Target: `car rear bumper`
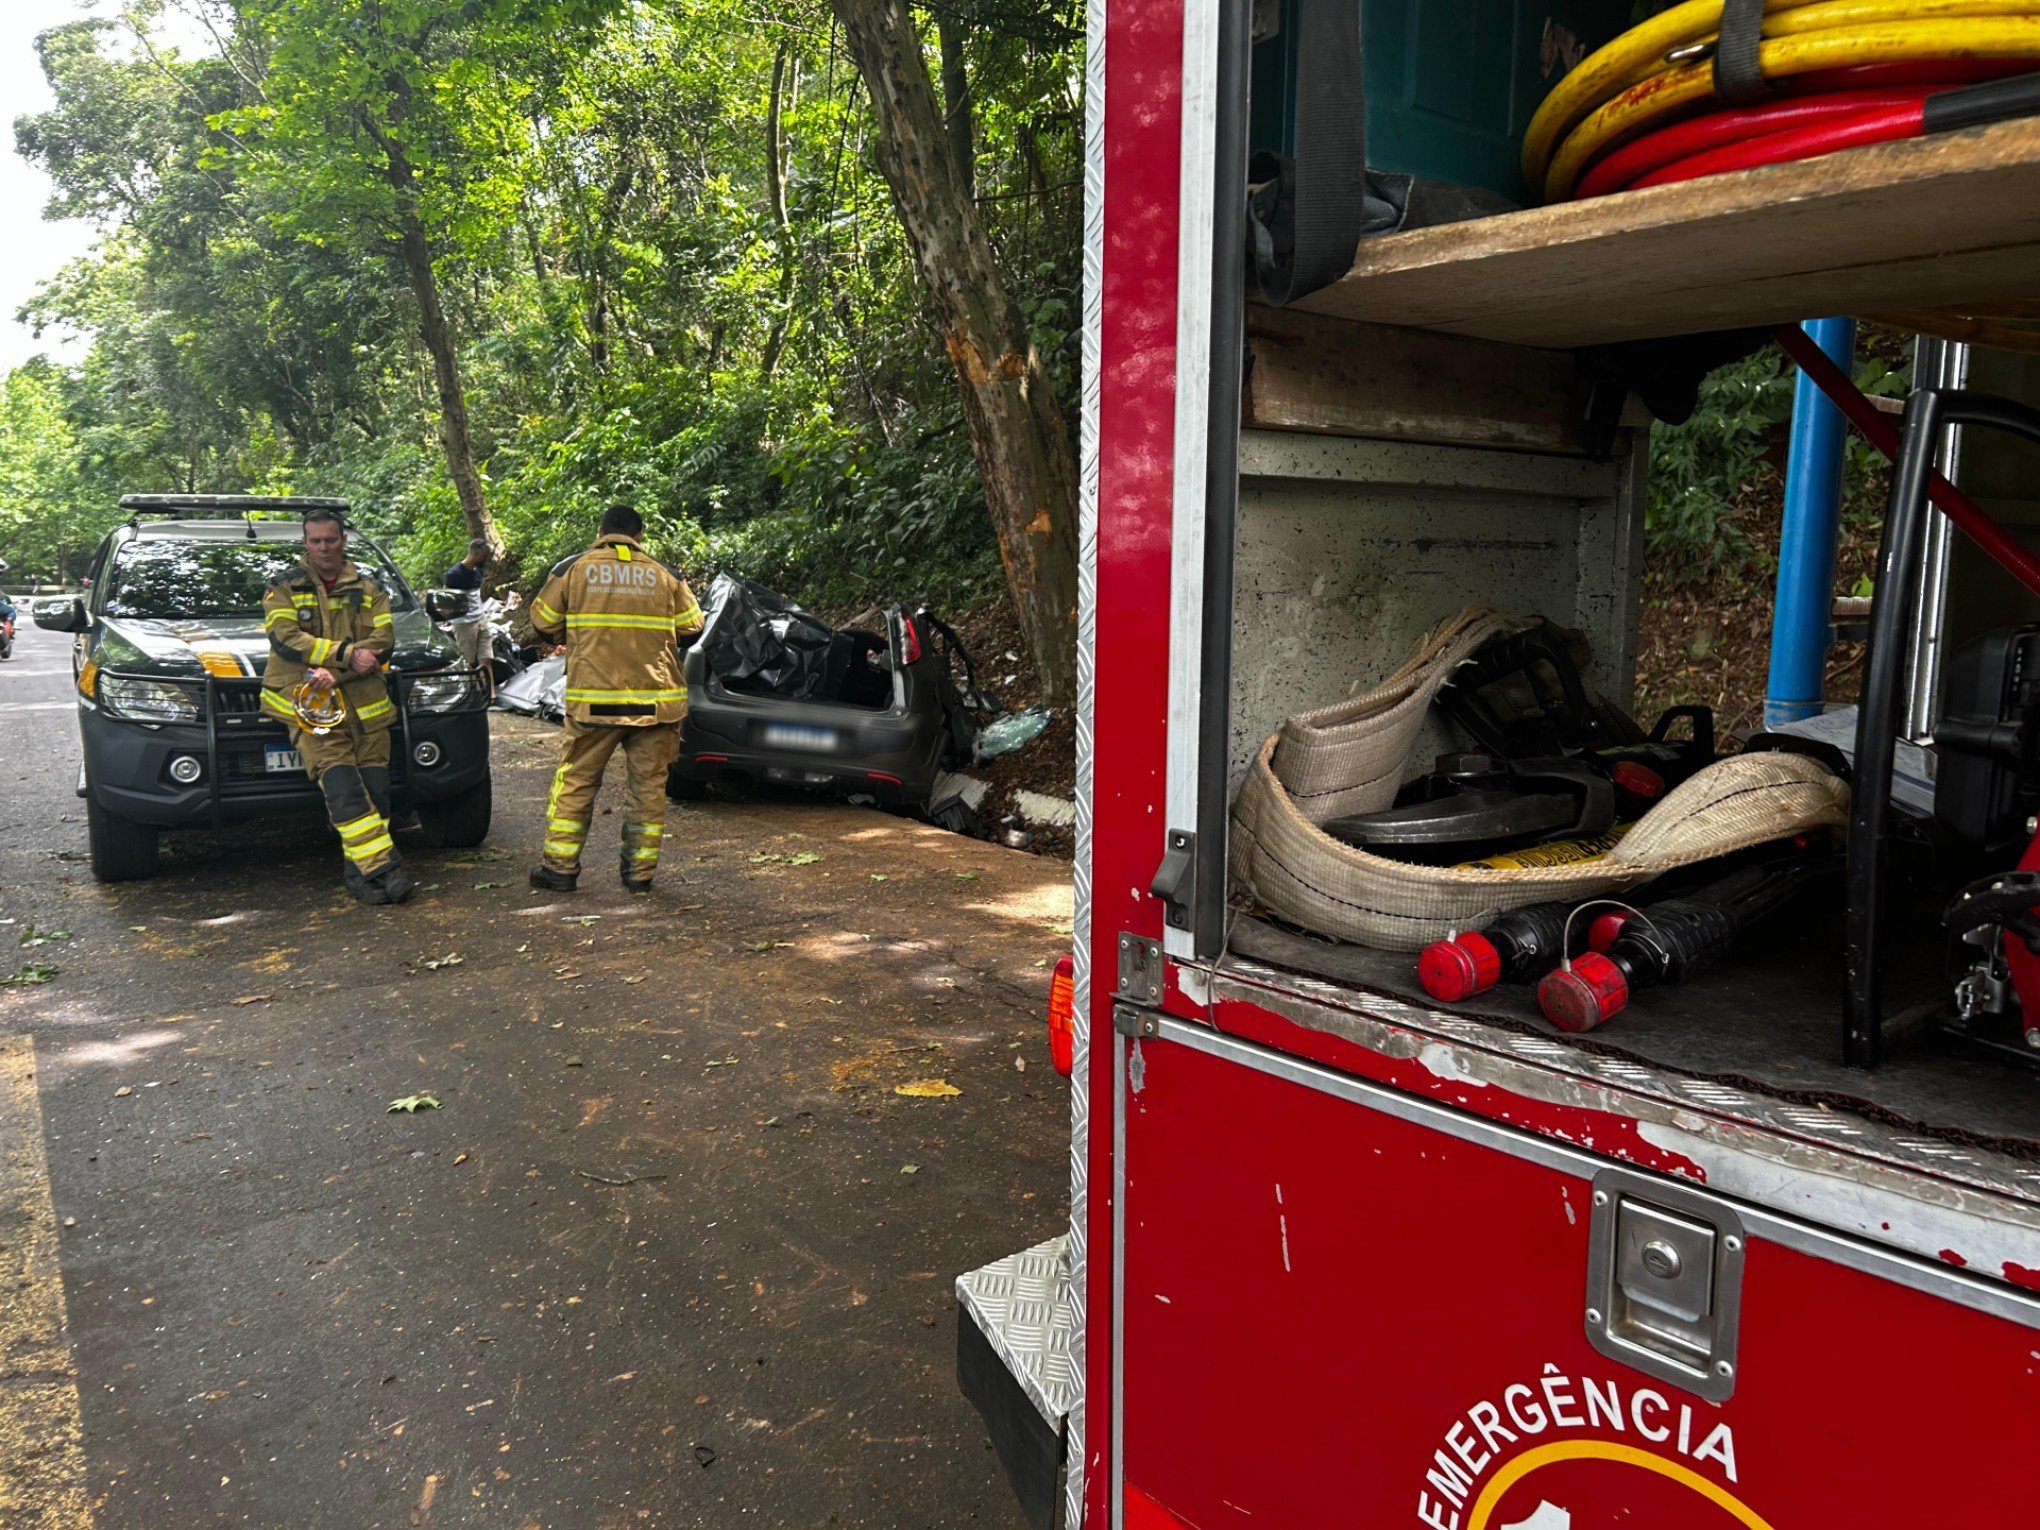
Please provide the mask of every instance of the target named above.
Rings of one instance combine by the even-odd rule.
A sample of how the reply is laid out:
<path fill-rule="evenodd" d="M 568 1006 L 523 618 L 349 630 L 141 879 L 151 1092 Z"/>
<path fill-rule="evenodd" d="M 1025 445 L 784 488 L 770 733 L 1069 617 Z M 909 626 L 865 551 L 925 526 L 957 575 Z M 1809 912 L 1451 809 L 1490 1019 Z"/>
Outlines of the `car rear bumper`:
<path fill-rule="evenodd" d="M 79 709 L 86 793 L 101 807 L 131 821 L 166 828 L 207 828 L 321 807 L 321 794 L 300 768 L 270 771 L 267 751 L 289 747 L 288 730 L 265 719 L 234 717 L 234 726 L 210 730 L 202 724 L 145 725 L 114 719 L 94 709 Z M 485 711 L 414 716 L 398 728 L 391 759 L 393 804 L 399 811 L 455 796 L 475 786 L 488 775 L 488 729 Z M 199 760 L 202 776 L 188 786 L 171 778 L 170 764 L 182 755 Z M 436 744 L 439 758 L 429 768 L 416 762 L 421 744 Z"/>
<path fill-rule="evenodd" d="M 854 707 L 782 704 L 737 705 L 712 698 L 691 706 L 681 725 L 681 754 L 674 770 L 684 779 L 707 783 L 732 777 L 870 796 L 884 802 L 925 807 L 942 766 L 947 731 L 939 715 L 865 711 Z M 797 740 L 801 731 L 828 736 L 830 748 L 789 740 Z"/>

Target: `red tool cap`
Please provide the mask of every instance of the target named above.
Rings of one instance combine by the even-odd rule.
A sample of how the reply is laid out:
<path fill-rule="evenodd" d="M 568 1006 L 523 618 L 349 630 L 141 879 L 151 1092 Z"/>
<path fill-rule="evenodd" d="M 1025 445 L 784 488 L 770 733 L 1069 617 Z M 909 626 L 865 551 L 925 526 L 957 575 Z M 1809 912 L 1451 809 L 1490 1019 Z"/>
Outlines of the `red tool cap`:
<path fill-rule="evenodd" d="M 1586 939 L 1587 950 L 1597 953 L 1604 953 L 1612 947 L 1633 916 L 1628 910 L 1611 910 L 1594 917 L 1589 924 Z"/>
<path fill-rule="evenodd" d="M 1636 761 L 1623 760 L 1616 763 L 1610 771 L 1611 780 L 1619 788 L 1639 798 L 1655 799 L 1664 795 L 1666 787 L 1663 777 L 1656 771 Z"/>
<path fill-rule="evenodd" d="M 1625 975 L 1607 956 L 1589 952 L 1546 975 L 1537 986 L 1540 1009 L 1553 1024 L 1569 1032 L 1590 1032 L 1622 1010 L 1629 996 Z"/>
<path fill-rule="evenodd" d="M 1418 973 L 1421 984 L 1430 996 L 1442 1002 L 1457 1002 L 1486 991 L 1496 985 L 1501 975 L 1501 956 L 1493 943 L 1477 932 L 1468 931 L 1429 945 L 1419 954 Z"/>

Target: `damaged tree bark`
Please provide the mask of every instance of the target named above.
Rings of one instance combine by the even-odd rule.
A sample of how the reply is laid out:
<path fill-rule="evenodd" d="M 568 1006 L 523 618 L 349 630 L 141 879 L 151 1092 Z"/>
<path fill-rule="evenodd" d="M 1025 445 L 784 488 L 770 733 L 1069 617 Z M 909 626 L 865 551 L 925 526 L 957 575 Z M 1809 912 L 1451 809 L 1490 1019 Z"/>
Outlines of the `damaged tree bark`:
<path fill-rule="evenodd" d="M 1075 461 L 1056 394 L 1017 306 L 1009 294 L 950 142 L 916 27 L 905 0 L 831 0 L 871 99 L 877 124 L 876 159 L 888 185 L 958 377 L 964 413 L 1014 604 L 1051 704 L 1068 705 L 1075 697 L 1077 562 Z"/>

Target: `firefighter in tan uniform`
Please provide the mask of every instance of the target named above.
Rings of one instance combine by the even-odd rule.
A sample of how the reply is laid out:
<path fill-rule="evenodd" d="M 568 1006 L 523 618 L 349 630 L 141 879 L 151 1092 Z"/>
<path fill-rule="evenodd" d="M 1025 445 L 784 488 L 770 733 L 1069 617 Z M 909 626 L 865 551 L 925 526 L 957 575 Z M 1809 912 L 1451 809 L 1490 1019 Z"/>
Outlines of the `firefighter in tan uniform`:
<path fill-rule="evenodd" d="M 632 893 L 649 893 L 660 855 L 666 812 L 666 778 L 678 751 L 678 725 L 687 704 L 677 641 L 700 632 L 703 618 L 688 584 L 642 549 L 643 521 L 633 507 L 616 504 L 604 512 L 594 546 L 556 566 L 530 605 L 531 621 L 543 637 L 566 644 L 565 734 L 549 797 L 542 863 L 530 873 L 532 887 L 554 890 L 575 889 L 598 788 L 607 762 L 619 747 L 626 755 L 628 782 L 621 852 L 621 882 Z"/>
<path fill-rule="evenodd" d="M 270 651 L 263 677 L 263 712 L 287 724 L 307 773 L 320 787 L 331 821 L 342 841 L 345 884 L 365 904 L 403 903 L 413 890 L 390 836 L 390 757 L 395 709 L 381 668 L 393 646 L 393 620 L 387 595 L 347 558 L 345 524 L 334 509 L 313 509 L 304 517 L 304 554 L 298 565 L 275 578 L 265 592 L 263 606 Z M 301 686 L 315 705 L 339 696 L 345 715 L 323 731 L 307 725 L 294 698 Z"/>

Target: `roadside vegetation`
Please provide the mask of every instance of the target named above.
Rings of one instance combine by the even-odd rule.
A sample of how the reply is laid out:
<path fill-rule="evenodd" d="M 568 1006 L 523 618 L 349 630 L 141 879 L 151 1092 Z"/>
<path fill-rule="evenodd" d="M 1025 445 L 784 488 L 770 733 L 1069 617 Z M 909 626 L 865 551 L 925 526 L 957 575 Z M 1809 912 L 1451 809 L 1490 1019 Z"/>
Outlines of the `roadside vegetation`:
<path fill-rule="evenodd" d="M 15 122 L 16 147 L 56 180 L 52 214 L 92 217 L 104 232 L 95 253 L 47 284 L 28 312 L 35 325 L 90 337 L 82 362 L 19 367 L 0 396 L 0 542 L 17 570 L 74 573 L 131 489 L 344 494 L 412 570 L 443 569 L 476 533 L 498 539 L 526 577 L 582 542 L 599 505 L 627 497 L 647 512 L 662 550 L 694 571 L 726 568 L 769 580 L 824 608 L 925 595 L 952 607 L 986 602 L 1001 586 L 999 547 L 951 353 L 959 320 L 931 302 L 881 163 L 870 94 L 837 13 L 871 24 L 864 4 L 752 8 L 721 0 L 233 0 L 180 0 L 217 45 L 178 52 L 151 31 L 160 4 L 55 28 L 39 42 L 56 109 Z M 961 0 L 927 19 L 922 96 L 939 81 L 938 149 L 960 158 L 969 211 L 920 203 L 959 248 L 975 222 L 994 269 L 976 272 L 976 299 L 1006 301 L 1056 403 L 1055 433 L 1076 400 L 1082 118 L 1079 9 L 1067 0 Z"/>

